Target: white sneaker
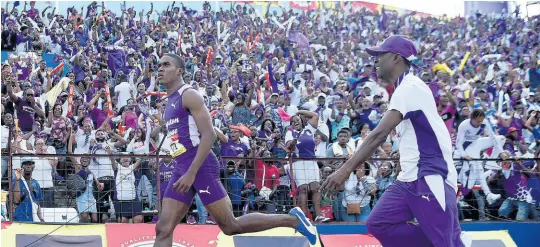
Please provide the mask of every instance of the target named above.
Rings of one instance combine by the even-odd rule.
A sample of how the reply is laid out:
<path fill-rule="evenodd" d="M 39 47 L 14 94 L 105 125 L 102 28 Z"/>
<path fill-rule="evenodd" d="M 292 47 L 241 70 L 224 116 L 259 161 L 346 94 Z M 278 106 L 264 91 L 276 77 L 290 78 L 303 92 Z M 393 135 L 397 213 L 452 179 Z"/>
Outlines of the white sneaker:
<path fill-rule="evenodd" d="M 472 234 L 467 232 L 464 232 L 462 231 L 460 236 L 461 240 L 463 243 L 465 247 L 471 247 L 472 245 Z"/>
<path fill-rule="evenodd" d="M 322 216 L 317 216 L 315 220 L 315 222 L 318 222 L 323 223 L 329 221 L 330 219 L 326 217 Z"/>
<path fill-rule="evenodd" d="M 502 197 L 500 196 L 502 195 L 498 194 L 491 193 L 486 196 L 486 199 L 489 205 L 493 204 L 495 202 Z"/>

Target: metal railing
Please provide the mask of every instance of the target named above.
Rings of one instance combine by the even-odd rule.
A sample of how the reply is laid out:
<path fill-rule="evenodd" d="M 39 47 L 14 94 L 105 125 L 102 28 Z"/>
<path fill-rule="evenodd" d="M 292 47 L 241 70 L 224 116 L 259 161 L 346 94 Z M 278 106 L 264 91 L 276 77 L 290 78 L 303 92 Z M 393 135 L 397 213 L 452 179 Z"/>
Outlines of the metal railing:
<path fill-rule="evenodd" d="M 348 158 L 297 158 L 290 155 L 285 158 L 265 158 L 243 157 L 230 157 L 224 156 L 220 157 L 220 162 L 227 163 L 226 161 L 234 160 L 237 166 L 244 165 L 239 171 L 246 179 L 247 173 L 256 173 L 256 162 L 268 163 L 270 161 L 284 164 L 289 164 L 285 171 L 285 165 L 280 165 L 281 171 L 286 174 L 273 179 L 281 179 L 283 176 L 290 183 L 290 187 L 286 188 L 284 192 L 274 190 L 274 188 L 270 188 L 274 194 L 268 195 L 261 195 L 261 188 L 253 187 L 256 182 L 254 174 L 250 179 L 250 183 L 244 181 L 246 185 L 242 186 L 240 196 L 237 192 L 227 191 L 228 195 L 236 200 L 240 200 L 242 207 L 237 209 L 236 215 L 240 215 L 251 211 L 252 204 L 260 204 L 258 207 L 254 206 L 255 210 L 277 213 L 284 212 L 289 207 L 301 206 L 305 207 L 308 206 L 310 211 L 314 211 L 315 204 L 313 199 L 305 205 L 307 199 L 302 198 L 300 203 L 298 197 L 300 193 L 295 180 L 295 170 L 292 165 L 297 161 L 312 161 L 316 163 L 322 163 L 324 167 L 319 167 L 317 171 L 320 174 L 331 172 L 324 169 L 329 162 L 345 162 Z M 158 155 L 159 151 L 143 155 L 129 154 L 92 154 L 91 158 L 104 158 L 115 157 L 117 158 L 128 157 L 155 163 L 154 168 L 144 167 L 140 169 L 154 170 L 154 176 L 145 175 L 152 185 L 152 199 L 158 202 L 152 207 L 143 207 L 137 213 L 143 217 L 157 216 L 161 208 L 161 202 L 163 187 L 160 179 L 161 169 L 159 163 L 160 159 L 168 157 L 163 155 Z M 35 154 L 19 153 L 14 153 L 13 147 L 9 141 L 7 149 L 8 161 L 8 181 L 9 187 L 8 191 L 9 195 L 9 216 L 12 218 L 14 214 L 14 202 L 13 179 L 13 161 L 23 157 L 36 156 Z M 343 194 L 335 198 L 321 198 L 321 202 L 318 206 L 328 205 L 329 201 L 332 205 L 330 211 L 335 210 L 332 206 L 341 204 L 342 199 L 348 195 Z M 90 154 L 40 154 L 38 158 L 77 157 L 88 157 Z M 398 160 L 391 158 L 372 158 L 369 162 L 381 162 L 390 161 L 398 164 Z M 499 159 L 472 159 L 471 161 L 502 161 Z M 229 177 L 226 176 L 221 178 L 224 183 L 230 182 Z M 96 200 L 95 205 L 99 204 L 105 198 L 93 198 Z M 120 186 L 114 181 L 112 185 L 116 190 Z M 133 204 L 126 207 L 134 213 Z M 78 208 L 78 216 L 85 210 Z M 522 160 L 539 160 L 536 158 L 521 159 Z M 475 186 L 472 190 L 480 190 L 479 186 Z M 201 206 L 195 206 L 199 212 L 201 210 Z M 59 201 L 54 201 L 53 206 L 59 204 Z M 336 216 L 334 211 L 334 219 L 344 217 Z M 466 161 L 463 159 L 455 159 L 455 161 Z M 9 140 L 13 139 L 10 131 Z M 376 202 L 370 200 L 370 205 Z M 111 203 L 110 208 L 116 208 Z M 117 212 L 121 215 L 126 212 Z M 135 193 L 139 194 L 137 187 Z M 321 211 L 320 206 L 316 211 Z M 153 205 L 152 201 L 147 204 Z M 478 207 L 473 209 L 479 211 Z M 114 188 L 108 187 L 111 191 Z M 221 172 L 226 174 L 226 170 Z M 324 175 L 320 178 L 324 180 Z M 371 195 L 375 199 L 377 196 Z M 118 202 L 113 200 L 113 204 Z M 312 216 L 315 219 L 317 215 Z M 251 187 L 247 186 L 251 183 Z M 279 201 L 276 197 L 280 197 Z M 70 198 L 73 200 L 78 198 Z M 323 209 L 328 211 L 328 208 Z M 474 196 L 477 196 L 475 192 Z M 368 196 L 367 194 L 362 196 Z M 245 208 L 247 203 L 247 209 Z M 92 205 L 87 206 L 92 207 Z"/>

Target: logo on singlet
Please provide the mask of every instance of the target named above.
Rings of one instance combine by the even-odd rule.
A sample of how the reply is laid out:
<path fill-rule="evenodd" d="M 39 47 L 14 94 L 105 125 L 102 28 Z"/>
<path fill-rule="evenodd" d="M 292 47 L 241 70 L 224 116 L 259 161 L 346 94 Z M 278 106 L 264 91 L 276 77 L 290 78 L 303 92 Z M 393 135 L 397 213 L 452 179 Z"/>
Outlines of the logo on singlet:
<path fill-rule="evenodd" d="M 176 108 L 176 104 L 175 103 L 171 103 L 171 105 L 175 110 Z"/>

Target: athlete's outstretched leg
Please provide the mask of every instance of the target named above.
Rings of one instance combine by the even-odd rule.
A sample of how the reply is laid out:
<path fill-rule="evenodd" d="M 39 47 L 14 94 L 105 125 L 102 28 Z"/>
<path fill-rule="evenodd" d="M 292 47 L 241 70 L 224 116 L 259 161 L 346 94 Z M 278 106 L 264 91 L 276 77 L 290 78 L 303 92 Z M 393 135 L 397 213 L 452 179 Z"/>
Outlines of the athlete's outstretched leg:
<path fill-rule="evenodd" d="M 153 247 L 171 247 L 173 242 L 173 234 L 175 227 L 179 224 L 180 220 L 184 217 L 189 209 L 189 206 L 182 202 L 169 198 L 164 198 L 162 205 L 162 209 L 159 215 L 159 219 L 156 225 L 156 239 Z"/>
<path fill-rule="evenodd" d="M 286 227 L 296 229 L 305 236 L 311 244 L 315 244 L 317 237 L 315 228 L 308 220 L 299 208 L 294 208 L 288 215 L 276 214 L 251 213 L 237 218 L 234 217 L 232 210 L 232 206 L 229 197 L 225 197 L 206 206 L 207 210 L 214 219 L 222 231 L 227 235 L 233 235 L 247 233 L 258 232 L 280 227 Z"/>
<path fill-rule="evenodd" d="M 225 197 L 208 205 L 207 204 L 207 209 L 221 229 L 226 235 L 232 235 L 245 233 L 258 232 L 279 227 L 283 227 L 296 228 L 298 221 L 297 217 L 292 215 L 274 214 L 251 213 L 237 218 L 235 218 L 232 212 L 232 206 L 229 197 Z"/>
<path fill-rule="evenodd" d="M 198 194 L 202 202 L 209 213 L 225 234 L 230 235 L 245 233 L 257 232 L 279 227 L 284 227 L 295 228 L 309 240 L 311 244 L 315 244 L 317 239 L 316 230 L 304 214 L 299 208 L 295 208 L 290 211 L 288 215 L 274 215 L 255 213 L 251 213 L 235 219 L 232 210 L 232 205 L 225 189 L 219 178 L 219 170 L 217 169 L 217 160 L 214 162 L 209 162 L 202 166 L 197 174 L 193 187 Z"/>

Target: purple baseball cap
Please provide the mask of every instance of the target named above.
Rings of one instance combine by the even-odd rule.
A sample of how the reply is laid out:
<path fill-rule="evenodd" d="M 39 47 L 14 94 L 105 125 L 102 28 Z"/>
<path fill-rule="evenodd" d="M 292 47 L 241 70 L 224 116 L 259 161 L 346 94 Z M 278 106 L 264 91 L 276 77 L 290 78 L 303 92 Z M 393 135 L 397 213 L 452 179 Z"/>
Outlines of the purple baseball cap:
<path fill-rule="evenodd" d="M 414 44 L 408 37 L 401 35 L 392 35 L 383 41 L 382 45 L 366 48 L 366 52 L 371 56 L 378 56 L 384 53 L 390 52 L 400 55 L 406 59 L 411 62 L 416 59 L 417 51 Z"/>

